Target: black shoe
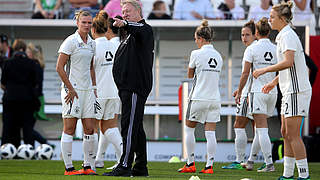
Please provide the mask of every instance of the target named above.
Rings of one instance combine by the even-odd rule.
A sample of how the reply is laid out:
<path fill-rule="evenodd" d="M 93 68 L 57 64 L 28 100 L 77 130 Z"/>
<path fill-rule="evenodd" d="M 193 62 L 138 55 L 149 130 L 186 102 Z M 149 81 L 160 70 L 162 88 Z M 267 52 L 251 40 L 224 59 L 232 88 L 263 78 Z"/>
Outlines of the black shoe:
<path fill-rule="evenodd" d="M 110 172 L 103 173 L 103 176 L 117 176 L 126 177 L 130 177 L 131 175 L 131 170 L 127 168 L 123 167 L 119 165 L 117 167 Z"/>
<path fill-rule="evenodd" d="M 132 176 L 143 176 L 148 177 L 149 176 L 148 172 L 148 168 L 147 167 L 141 168 L 134 167 L 133 169 L 132 167 Z"/>

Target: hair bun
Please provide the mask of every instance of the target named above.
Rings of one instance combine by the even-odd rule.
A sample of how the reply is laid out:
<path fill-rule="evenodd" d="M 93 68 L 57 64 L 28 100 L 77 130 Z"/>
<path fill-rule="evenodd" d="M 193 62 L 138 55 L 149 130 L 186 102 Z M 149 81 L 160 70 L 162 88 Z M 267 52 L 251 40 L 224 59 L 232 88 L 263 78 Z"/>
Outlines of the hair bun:
<path fill-rule="evenodd" d="M 201 26 L 208 27 L 208 20 L 204 19 L 203 18 L 201 25 Z"/>
<path fill-rule="evenodd" d="M 294 2 L 290 1 L 285 2 L 287 3 L 287 5 L 291 10 L 293 6 L 293 3 Z"/>

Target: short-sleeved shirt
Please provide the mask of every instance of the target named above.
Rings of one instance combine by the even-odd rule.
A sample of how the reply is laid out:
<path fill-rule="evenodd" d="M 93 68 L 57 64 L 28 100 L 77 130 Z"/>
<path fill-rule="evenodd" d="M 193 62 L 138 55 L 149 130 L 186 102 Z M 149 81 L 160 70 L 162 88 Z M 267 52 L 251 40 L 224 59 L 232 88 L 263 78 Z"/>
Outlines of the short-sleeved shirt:
<path fill-rule="evenodd" d="M 272 6 L 268 6 L 270 7 L 266 10 L 261 8 L 261 6 L 256 6 L 251 8 L 250 8 L 248 16 L 248 20 L 254 19 L 253 20 L 256 22 L 260 20 L 260 19 L 264 17 L 269 18 L 271 9 L 272 9 Z"/>
<path fill-rule="evenodd" d="M 114 60 L 114 56 L 116 51 L 116 49 L 115 45 L 104 37 L 100 37 L 96 39 L 95 38 L 96 48 L 96 54 L 94 60 L 94 65 L 96 78 L 97 88 L 97 94 L 98 98 L 104 99 L 108 99 L 119 98 L 118 95 L 118 90 L 115 84 L 112 73 L 112 69 Z"/>
<path fill-rule="evenodd" d="M 252 77 L 253 79 L 252 75 L 251 71 L 250 71 L 247 82 L 246 83 L 242 91 L 241 97 L 242 96 L 248 96 L 248 93 L 249 87 L 252 82 Z M 257 42 L 256 40 L 252 42 L 246 49 L 244 53 L 244 56 L 242 62 L 242 73 L 244 70 L 245 60 L 245 56 L 247 49 L 251 47 L 251 46 Z"/>
<path fill-rule="evenodd" d="M 208 0 L 196 0 L 192 1 L 188 0 L 177 0 L 174 7 L 173 19 L 188 20 L 198 20 L 190 13 L 193 11 L 194 11 L 201 15 L 202 17 L 207 18 L 215 18 L 213 7 L 210 1 Z"/>
<path fill-rule="evenodd" d="M 245 13 L 243 8 L 239 6 L 236 5 L 236 6 L 228 12 L 231 14 L 232 14 L 232 20 L 244 19 L 245 17 Z M 224 13 L 223 11 L 219 10 L 218 9 L 216 16 L 217 18 L 221 18 L 223 19 L 225 18 Z"/>
<path fill-rule="evenodd" d="M 244 55 L 243 59 L 253 65 L 253 71 L 256 69 L 264 68 L 277 63 L 276 51 L 276 47 L 269 39 L 265 38 L 259 40 L 255 43 L 248 47 L 245 52 Z M 265 74 L 258 77 L 257 79 L 253 78 L 253 82 L 252 85 L 250 93 L 251 92 L 262 92 L 262 89 L 264 85 L 272 81 L 276 76 L 276 72 L 270 72 Z M 276 94 L 278 89 L 274 88 L 273 88 L 270 92 L 270 94 Z"/>
<path fill-rule="evenodd" d="M 285 94 L 296 93 L 310 90 L 311 86 L 309 82 L 308 69 L 306 65 L 304 51 L 301 44 L 300 40 L 297 35 L 288 24 L 279 32 L 276 38 L 277 46 L 277 57 L 279 62 L 283 61 L 285 57 L 284 53 L 289 50 L 294 51 L 294 63 L 292 67 L 283 70 L 279 72 L 279 83 L 281 92 L 285 95 Z"/>
<path fill-rule="evenodd" d="M 189 64 L 189 68 L 195 68 L 195 72 L 193 86 L 188 99 L 195 100 L 218 101 L 220 101 L 219 80 L 220 73 L 222 69 L 223 61 L 221 56 L 219 52 L 214 49 L 213 45 L 203 45 L 200 49 L 192 51 Z"/>
<path fill-rule="evenodd" d="M 59 49 L 58 53 L 62 53 L 70 56 L 70 58 L 67 62 L 65 69 L 68 78 L 74 89 L 82 90 L 86 90 L 90 89 L 92 85 L 92 81 L 90 71 L 90 67 L 92 59 L 95 54 L 95 43 L 88 34 L 87 43 L 84 43 L 79 34 L 77 30 L 76 32 L 64 40 Z M 62 88 L 64 85 L 62 82 Z"/>

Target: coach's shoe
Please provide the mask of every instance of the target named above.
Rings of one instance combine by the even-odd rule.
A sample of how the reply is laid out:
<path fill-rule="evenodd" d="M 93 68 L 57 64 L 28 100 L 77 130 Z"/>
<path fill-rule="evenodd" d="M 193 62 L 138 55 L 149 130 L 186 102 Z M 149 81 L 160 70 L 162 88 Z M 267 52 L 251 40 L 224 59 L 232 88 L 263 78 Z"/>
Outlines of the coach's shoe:
<path fill-rule="evenodd" d="M 90 166 L 85 166 L 85 168 L 84 166 L 82 170 L 81 168 L 78 172 L 82 175 L 99 175 L 93 170 L 92 170 Z"/>
<path fill-rule="evenodd" d="M 119 165 L 110 172 L 103 173 L 103 176 L 118 176 L 125 177 L 129 177 L 133 174 L 131 174 L 131 169 L 123 167 L 120 165 Z"/>
<path fill-rule="evenodd" d="M 252 171 L 253 169 L 254 161 L 248 161 L 245 163 L 241 163 L 241 166 L 247 170 L 248 171 Z"/>
<path fill-rule="evenodd" d="M 222 169 L 243 169 L 243 168 L 239 162 L 232 162 L 232 163 L 226 166 L 223 166 Z"/>
<path fill-rule="evenodd" d="M 289 177 L 281 176 L 276 180 L 294 180 L 294 177 L 293 176 Z"/>
<path fill-rule="evenodd" d="M 273 164 L 268 164 L 270 165 L 266 165 L 266 167 L 260 170 L 257 170 L 257 172 L 274 172 L 275 170 L 275 168 Z"/>
<path fill-rule="evenodd" d="M 98 168 L 104 168 L 104 162 L 102 161 L 95 161 L 95 167 Z"/>
<path fill-rule="evenodd" d="M 146 167 L 143 168 L 139 167 L 133 167 L 131 172 L 132 174 L 132 176 L 143 176 L 148 177 L 149 176 L 148 172 L 148 168 Z"/>
<path fill-rule="evenodd" d="M 302 178 L 300 177 L 296 179 L 298 180 L 310 180 L 310 176 L 306 177 L 308 178 Z"/>
<path fill-rule="evenodd" d="M 118 165 L 120 163 L 116 162 L 113 166 L 106 168 L 107 170 L 111 170 L 115 169 Z"/>
<path fill-rule="evenodd" d="M 213 166 L 208 166 L 210 167 L 206 167 L 200 171 L 200 173 L 211 174 L 213 174 L 214 170 L 213 172 Z"/>
<path fill-rule="evenodd" d="M 195 173 L 196 171 L 195 162 L 191 163 L 188 165 L 187 162 L 184 166 L 184 167 L 179 169 L 178 172 L 183 173 Z"/>
<path fill-rule="evenodd" d="M 77 170 L 76 171 L 74 167 L 70 167 L 72 168 L 65 169 L 64 175 L 82 175 L 81 172 L 80 174 Z"/>

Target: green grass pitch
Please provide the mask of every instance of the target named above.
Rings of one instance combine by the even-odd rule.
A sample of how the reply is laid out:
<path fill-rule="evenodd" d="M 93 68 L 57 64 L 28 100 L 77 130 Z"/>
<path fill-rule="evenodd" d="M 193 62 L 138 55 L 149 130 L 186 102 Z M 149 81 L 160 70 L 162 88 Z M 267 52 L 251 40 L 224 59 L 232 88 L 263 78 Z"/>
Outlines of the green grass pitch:
<path fill-rule="evenodd" d="M 64 176 L 64 165 L 62 161 L 41 161 L 33 160 L 29 161 L 23 160 L 0 160 L 0 180 L 49 180 L 72 179 L 84 179 L 88 180 L 103 179 L 113 180 L 114 179 L 129 179 L 136 180 L 140 179 L 153 180 L 167 180 L 171 179 L 176 180 L 188 180 L 192 175 L 196 175 L 201 179 L 233 180 L 239 180 L 245 178 L 256 180 L 275 180 L 282 174 L 283 166 L 282 164 L 275 164 L 276 168 L 276 172 L 268 173 L 257 173 L 256 171 L 236 170 L 225 170 L 220 168 L 227 163 L 215 163 L 214 168 L 214 174 L 210 175 L 195 173 L 182 174 L 177 172 L 178 168 L 182 167 L 184 163 L 176 163 L 172 164 L 165 162 L 149 162 L 148 164 L 150 177 L 144 178 L 140 178 L 136 177 L 132 178 L 116 177 L 111 177 L 101 176 L 105 169 L 98 169 L 97 172 L 100 176 Z M 309 167 L 311 174 L 311 178 L 315 180 L 320 178 L 320 163 L 309 163 Z M 197 171 L 198 173 L 205 165 L 205 163 L 196 163 Z M 76 169 L 79 169 L 81 165 L 81 161 L 76 161 L 74 164 Z M 106 167 L 112 166 L 115 162 L 105 162 Z M 255 164 L 255 168 L 257 168 L 262 164 Z M 295 177 L 297 177 L 297 173 L 296 171 Z"/>

